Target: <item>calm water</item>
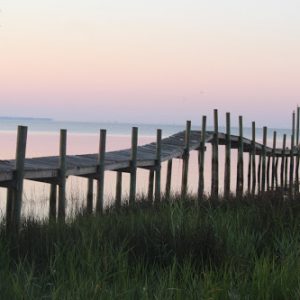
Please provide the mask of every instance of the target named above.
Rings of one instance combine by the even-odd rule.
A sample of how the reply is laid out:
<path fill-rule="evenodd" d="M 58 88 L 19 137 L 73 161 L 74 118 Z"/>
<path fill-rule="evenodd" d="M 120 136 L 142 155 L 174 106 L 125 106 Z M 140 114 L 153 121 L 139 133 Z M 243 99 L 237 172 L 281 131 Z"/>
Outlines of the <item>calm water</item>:
<path fill-rule="evenodd" d="M 0 138 L 1 142 L 0 153 L 0 159 L 9 159 L 14 158 L 16 143 L 16 131 L 17 125 L 24 125 L 29 126 L 27 150 L 27 157 L 32 157 L 50 155 L 58 155 L 59 143 L 59 129 L 63 128 L 68 130 L 68 139 L 67 154 L 75 154 L 98 153 L 99 136 L 99 128 L 107 129 L 107 151 L 122 149 L 130 147 L 130 135 L 132 126 L 139 126 L 139 145 L 155 141 L 156 128 L 162 128 L 164 137 L 179 131 L 184 130 L 184 125 L 156 125 L 134 124 L 100 123 L 61 122 L 48 120 L 0 119 Z M 24 201 L 22 210 L 24 215 L 31 215 L 42 218 L 47 216 L 48 210 L 49 185 L 41 183 L 32 182 L 25 180 Z M 70 177 L 67 182 L 67 189 L 68 207 L 69 211 L 81 206 L 85 204 L 87 180 L 75 177 Z M 197 188 L 198 176 L 197 154 L 195 151 L 191 153 L 189 172 L 189 188 L 190 192 L 196 192 Z M 115 193 L 115 184 L 116 176 L 115 172 L 106 172 L 105 183 L 105 197 L 107 205 L 113 200 Z M 174 192 L 179 191 L 180 189 L 182 161 L 176 158 L 173 163 L 172 188 Z M 209 144 L 205 159 L 205 191 L 210 192 L 211 164 L 211 149 Z M 144 170 L 138 169 L 137 189 L 138 193 L 145 193 L 147 190 L 148 176 L 148 171 Z M 220 172 L 220 191 L 221 193 L 224 179 L 224 149 L 221 145 L 219 150 Z M 232 150 L 232 191 L 235 187 L 236 173 L 236 160 L 237 150 Z M 6 189 L 0 188 L 0 208 L 2 215 L 5 210 L 6 202 Z M 129 175 L 124 173 L 123 180 L 123 193 L 124 197 L 128 194 L 129 182 Z M 278 147 L 282 146 L 282 136 L 285 132 L 289 136 L 291 131 L 283 129 L 276 129 L 278 136 Z M 162 188 L 165 184 L 166 172 L 166 163 L 162 164 Z M 262 141 L 262 129 L 257 129 L 257 141 Z M 244 133 L 245 137 L 251 137 L 251 129 L 245 128 Z M 271 147 L 272 141 L 272 129 L 270 129 L 268 143 Z M 248 155 L 245 153 L 245 167 L 248 163 Z M 232 128 L 232 134 L 237 134 L 237 128 Z M 200 129 L 196 125 L 192 129 Z M 220 131 L 224 131 L 224 128 L 220 127 Z"/>

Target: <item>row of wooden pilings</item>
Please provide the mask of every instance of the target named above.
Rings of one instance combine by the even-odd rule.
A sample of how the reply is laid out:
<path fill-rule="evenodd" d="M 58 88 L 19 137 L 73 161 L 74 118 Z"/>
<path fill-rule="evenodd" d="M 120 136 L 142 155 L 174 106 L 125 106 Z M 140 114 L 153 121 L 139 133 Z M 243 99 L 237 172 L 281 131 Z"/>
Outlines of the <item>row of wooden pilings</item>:
<path fill-rule="evenodd" d="M 256 145 L 256 129 L 255 122 L 252 122 L 252 141 L 249 153 L 247 181 L 247 189 L 244 185 L 244 167 L 243 118 L 239 116 L 239 132 L 237 165 L 236 196 L 242 196 L 245 191 L 252 194 L 261 193 L 267 190 L 274 190 L 279 187 L 289 191 L 291 196 L 295 192 L 299 192 L 299 150 L 295 156 L 294 145 L 299 143 L 299 108 L 297 108 L 297 123 L 295 127 L 295 111 L 293 115 L 293 126 L 291 140 L 291 151 L 287 155 L 286 146 L 286 134 L 283 135 L 282 156 L 275 156 L 277 137 L 276 130 L 273 134 L 273 143 L 272 152 L 266 152 L 267 140 L 267 127 L 263 127 L 263 141 L 261 153 L 257 156 Z M 20 226 L 24 175 L 24 168 L 27 134 L 27 127 L 19 125 L 18 131 L 14 178 L 11 182 L 6 183 L 7 191 L 6 222 L 8 231 L 18 231 Z M 67 130 L 60 130 L 60 143 L 58 177 L 48 181 L 51 185 L 50 191 L 49 220 L 65 220 L 66 214 L 66 177 Z M 97 179 L 96 196 L 96 205 L 95 212 L 101 214 L 104 208 L 104 191 L 106 140 L 106 130 L 101 129 L 100 137 L 97 174 L 91 174 L 88 178 L 86 210 L 89 214 L 93 213 L 94 180 Z M 137 158 L 138 128 L 132 127 L 130 169 L 116 171 L 116 196 L 115 204 L 118 209 L 122 202 L 122 172 L 130 173 L 129 205 L 133 205 L 136 201 Z M 156 140 L 156 157 L 155 164 L 149 168 L 148 198 L 149 202 L 161 202 L 161 147 L 162 131 L 158 128 Z M 214 119 L 212 147 L 211 176 L 211 198 L 218 198 L 219 194 L 219 140 L 218 111 L 214 109 Z M 201 202 L 205 195 L 204 191 L 206 136 L 206 125 L 207 119 L 204 115 L 202 119 L 201 138 L 198 150 L 198 166 L 199 172 L 197 197 Z M 225 165 L 224 184 L 224 197 L 228 198 L 232 191 L 230 190 L 232 165 L 231 160 L 231 128 L 230 113 L 226 113 Z M 183 160 L 181 190 L 182 199 L 185 199 L 188 192 L 188 176 L 190 149 L 191 122 L 187 121 L 186 125 L 184 154 L 179 158 Z M 167 163 L 166 185 L 164 190 L 165 198 L 169 198 L 171 193 L 172 167 L 172 158 Z M 281 159 L 280 176 L 278 170 Z M 293 161 L 296 155 L 296 163 Z"/>

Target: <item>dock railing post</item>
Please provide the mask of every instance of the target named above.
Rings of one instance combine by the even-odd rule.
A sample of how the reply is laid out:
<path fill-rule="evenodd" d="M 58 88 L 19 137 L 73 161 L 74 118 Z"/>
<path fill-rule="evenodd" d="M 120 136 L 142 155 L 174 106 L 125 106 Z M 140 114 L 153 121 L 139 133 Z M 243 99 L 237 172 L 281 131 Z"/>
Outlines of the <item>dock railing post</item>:
<path fill-rule="evenodd" d="M 271 188 L 273 192 L 274 190 L 275 185 L 276 173 L 277 169 L 276 168 L 276 159 L 275 154 L 277 138 L 277 133 L 275 130 L 273 133 L 273 140 L 272 157 L 272 177 Z"/>
<path fill-rule="evenodd" d="M 256 129 L 255 122 L 252 122 L 252 195 L 254 195 L 256 190 Z"/>
<path fill-rule="evenodd" d="M 267 127 L 263 127 L 263 140 L 262 157 L 262 183 L 261 192 L 265 192 L 266 188 L 266 154 L 267 136 Z"/>
<path fill-rule="evenodd" d="M 155 176 L 154 170 L 152 167 L 149 172 L 148 190 L 148 200 L 151 204 L 153 202 L 153 198 L 154 186 L 154 174 Z"/>
<path fill-rule="evenodd" d="M 224 188 L 224 196 L 227 200 L 229 197 L 230 193 L 231 173 L 231 129 L 230 114 L 228 111 L 226 114 L 226 128 L 225 155 L 225 159 Z"/>
<path fill-rule="evenodd" d="M 26 154 L 27 134 L 27 126 L 18 126 L 16 152 L 15 169 L 13 177 L 14 185 L 12 188 L 8 188 L 7 195 L 7 204 L 6 227 L 8 233 L 14 232 L 12 233 L 18 234 L 20 228 L 21 220 L 21 212 L 23 192 L 24 172 L 25 158 Z"/>
<path fill-rule="evenodd" d="M 89 177 L 91 178 L 88 178 L 87 193 L 87 208 L 86 210 L 87 214 L 92 214 L 93 210 L 93 194 L 94 182 L 93 178 Z"/>
<path fill-rule="evenodd" d="M 218 198 L 219 182 L 219 171 L 218 152 L 218 145 L 219 143 L 218 138 L 219 140 L 218 133 L 218 111 L 216 108 L 214 111 L 214 129 L 212 145 L 212 173 L 211 192 L 211 197 L 214 198 Z"/>
<path fill-rule="evenodd" d="M 131 151 L 130 170 L 130 184 L 129 199 L 129 203 L 130 205 L 134 205 L 136 200 L 136 188 L 137 168 L 137 154 L 138 134 L 138 130 L 137 126 L 132 128 L 131 147 Z"/>
<path fill-rule="evenodd" d="M 285 187 L 285 158 L 286 142 L 286 134 L 284 134 L 283 137 L 282 151 L 281 160 L 281 164 L 280 177 L 280 181 L 281 189 L 283 190 Z"/>
<path fill-rule="evenodd" d="M 186 123 L 185 140 L 185 146 L 183 156 L 183 166 L 182 175 L 181 194 L 182 200 L 186 200 L 187 190 L 188 175 L 189 159 L 190 141 L 191 121 L 187 121 Z"/>
<path fill-rule="evenodd" d="M 166 199 L 169 199 L 170 198 L 171 188 L 172 172 L 172 159 L 169 159 L 167 165 L 167 171 L 166 182 L 165 195 Z"/>
<path fill-rule="evenodd" d="M 238 151 L 238 155 L 237 174 L 237 184 L 236 191 L 237 197 L 241 197 L 243 194 L 243 188 L 244 174 L 243 151 L 243 121 L 242 116 L 239 116 L 239 134 Z"/>
<path fill-rule="evenodd" d="M 205 155 L 206 131 L 206 120 L 207 120 L 206 116 L 203 116 L 202 119 L 202 124 L 201 137 L 199 150 L 198 155 L 199 172 L 198 185 L 198 205 L 203 200 L 204 190 L 204 167 Z"/>
<path fill-rule="evenodd" d="M 100 214 L 103 213 L 104 205 L 104 187 L 105 173 L 105 163 L 106 143 L 106 130 L 101 128 L 100 133 L 99 149 L 98 160 L 97 181 L 97 194 L 96 209 L 96 213 Z"/>
<path fill-rule="evenodd" d="M 116 209 L 120 209 L 122 205 L 122 172 L 120 171 L 118 171 L 116 177 L 116 199 L 115 206 L 116 204 Z"/>
<path fill-rule="evenodd" d="M 59 190 L 58 211 L 58 219 L 62 221 L 64 221 L 65 220 L 66 212 L 65 213 L 66 207 L 66 157 L 67 137 L 67 130 L 61 128 L 60 133 L 60 146 L 59 167 Z"/>
<path fill-rule="evenodd" d="M 156 155 L 155 178 L 155 201 L 156 203 L 160 202 L 161 198 L 161 148 L 162 130 L 160 129 L 157 130 L 156 150 Z"/>
<path fill-rule="evenodd" d="M 290 159 L 290 165 L 289 188 L 290 196 L 293 197 L 294 179 L 294 141 L 295 139 L 293 135 L 291 137 L 291 142 Z"/>
<path fill-rule="evenodd" d="M 54 221 L 56 220 L 57 208 L 57 185 L 54 183 L 50 185 L 50 193 L 49 210 L 49 221 Z"/>

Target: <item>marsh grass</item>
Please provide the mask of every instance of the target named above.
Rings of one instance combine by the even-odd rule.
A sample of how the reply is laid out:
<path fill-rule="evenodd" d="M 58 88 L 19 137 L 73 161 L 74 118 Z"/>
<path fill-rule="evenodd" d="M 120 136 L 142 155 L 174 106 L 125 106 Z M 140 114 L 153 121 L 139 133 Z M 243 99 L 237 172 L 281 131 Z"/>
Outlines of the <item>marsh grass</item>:
<path fill-rule="evenodd" d="M 4 223 L 0 229 L 0 291 L 2 299 L 300 299 L 300 198 L 290 201 L 282 198 L 281 194 L 270 194 L 259 197 L 246 196 L 241 199 L 207 200 L 198 205 L 193 197 L 189 196 L 184 201 L 175 195 L 170 201 L 163 200 L 160 205 L 150 205 L 142 195 L 136 207 L 123 206 L 119 211 L 109 208 L 102 216 L 86 216 L 83 210 L 77 212 L 76 217 L 68 220 L 65 224 L 29 219 L 25 220 L 20 235 L 18 244 L 12 244 L 5 234 Z"/>

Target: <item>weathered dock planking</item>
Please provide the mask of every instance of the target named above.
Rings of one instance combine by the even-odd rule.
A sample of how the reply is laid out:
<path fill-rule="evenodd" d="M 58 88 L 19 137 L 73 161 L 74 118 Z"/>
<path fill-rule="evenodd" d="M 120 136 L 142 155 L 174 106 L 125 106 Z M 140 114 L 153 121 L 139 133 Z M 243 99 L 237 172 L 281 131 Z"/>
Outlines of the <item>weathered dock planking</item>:
<path fill-rule="evenodd" d="M 298 146 L 299 136 L 299 110 L 297 107 L 297 124 L 295 129 L 295 113 L 293 113 L 293 131 L 290 149 L 286 149 L 286 135 L 283 139 L 283 148 L 276 148 L 276 131 L 273 136 L 273 147 L 266 146 L 267 134 L 267 127 L 264 127 L 263 144 L 256 142 L 256 133 L 255 123 L 252 121 L 252 139 L 244 138 L 243 133 L 243 121 L 240 115 L 239 120 L 239 135 L 232 135 L 230 128 L 230 114 L 226 113 L 226 133 L 219 132 L 218 125 L 218 112 L 214 109 L 214 131 L 206 131 L 206 115 L 202 120 L 202 130 L 191 130 L 191 121 L 187 121 L 186 130 L 162 139 L 162 131 L 158 128 L 156 142 L 144 145 L 138 147 L 138 128 L 133 126 L 132 131 L 131 149 L 106 152 L 106 130 L 100 130 L 99 152 L 94 154 L 76 155 L 67 155 L 67 130 L 60 130 L 60 156 L 25 158 L 27 132 L 27 128 L 23 126 L 18 126 L 18 134 L 16 160 L 0 160 L 0 186 L 8 188 L 6 221 L 8 230 L 17 231 L 20 223 L 23 183 L 24 179 L 47 183 L 51 184 L 49 206 L 49 219 L 53 220 L 57 217 L 61 220 L 65 219 L 66 204 L 65 185 L 68 176 L 78 176 L 88 178 L 87 205 L 87 213 L 93 213 L 93 180 L 97 180 L 97 190 L 96 213 L 103 213 L 103 206 L 105 171 L 116 171 L 117 176 L 116 189 L 116 206 L 121 207 L 122 183 L 122 172 L 130 173 L 130 185 L 129 202 L 132 206 L 136 200 L 136 186 L 137 168 L 149 169 L 148 199 L 152 202 L 154 197 L 155 202 L 161 201 L 161 163 L 167 162 L 166 198 L 170 198 L 172 169 L 172 160 L 178 158 L 183 160 L 183 167 L 181 193 L 184 198 L 188 191 L 188 176 L 189 152 L 197 149 L 199 166 L 198 197 L 199 201 L 203 199 L 204 193 L 204 155 L 207 143 L 212 144 L 212 170 L 211 193 L 212 197 L 218 197 L 219 189 L 219 145 L 225 145 L 225 162 L 224 195 L 226 199 L 230 195 L 231 153 L 232 148 L 238 150 L 236 193 L 240 196 L 244 193 L 244 159 L 243 153 L 249 153 L 248 172 L 248 192 L 255 193 L 256 187 L 260 193 L 268 189 L 274 190 L 278 186 L 277 173 L 278 161 L 281 160 L 280 183 L 282 187 L 287 187 L 287 164 L 289 163 L 290 171 L 289 182 L 292 183 L 294 176 L 298 182 L 299 154 Z M 272 158 L 271 181 L 269 177 L 271 160 Z M 257 155 L 260 160 L 256 169 L 256 159 Z M 292 192 L 292 184 L 290 184 L 290 192 Z M 294 192 L 299 191 L 298 186 Z M 296 164 L 293 163 L 296 156 Z M 265 164 L 268 157 L 268 165 Z"/>

